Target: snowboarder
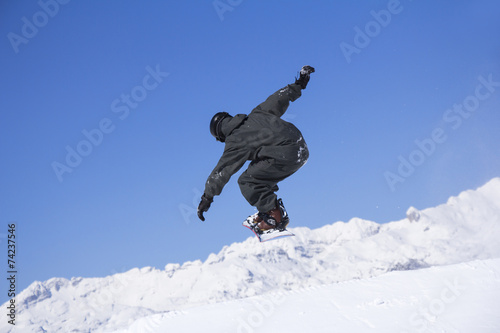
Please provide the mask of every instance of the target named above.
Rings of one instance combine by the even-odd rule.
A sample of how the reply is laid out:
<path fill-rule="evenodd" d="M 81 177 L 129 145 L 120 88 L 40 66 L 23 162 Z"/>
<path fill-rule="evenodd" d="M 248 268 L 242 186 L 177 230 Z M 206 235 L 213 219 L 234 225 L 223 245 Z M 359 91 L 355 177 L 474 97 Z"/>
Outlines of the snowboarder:
<path fill-rule="evenodd" d="M 255 108 L 248 115 L 240 114 L 232 116 L 225 112 L 220 112 L 214 115 L 210 123 L 210 132 L 219 142 L 225 142 L 224 153 L 208 178 L 198 209 L 198 215 L 201 220 L 205 220 L 203 213 L 208 211 L 215 196 L 220 194 L 232 175 L 236 173 L 247 161 L 251 161 L 246 171 L 242 173 L 238 180 L 242 194 L 251 205 L 256 207 L 259 213 L 255 215 L 255 223 L 260 230 L 285 229 L 289 221 L 288 216 L 282 202 L 275 193 L 278 189 L 277 184 L 294 173 L 305 164 L 309 156 L 308 149 L 300 131 L 292 124 L 281 119 L 288 107 L 290 101 L 294 101 L 300 97 L 302 89 L 306 89 L 310 76 L 315 70 L 312 66 L 304 66 L 300 71 L 300 75 L 294 82 L 277 91 Z"/>

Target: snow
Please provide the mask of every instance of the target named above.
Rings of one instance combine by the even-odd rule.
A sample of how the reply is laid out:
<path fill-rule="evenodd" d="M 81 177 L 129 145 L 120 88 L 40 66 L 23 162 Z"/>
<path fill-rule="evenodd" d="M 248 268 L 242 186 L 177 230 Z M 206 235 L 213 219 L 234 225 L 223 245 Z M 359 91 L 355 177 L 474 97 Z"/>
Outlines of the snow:
<path fill-rule="evenodd" d="M 313 230 L 303 227 L 290 229 L 296 236 L 260 244 L 255 237 L 225 247 L 217 254 L 210 254 L 204 262 L 199 260 L 182 264 L 168 263 L 163 270 L 147 267 L 100 278 L 53 278 L 44 282 L 34 282 L 17 297 L 19 312 L 15 329 L 4 320 L 0 322 L 0 332 L 193 332 L 202 325 L 205 332 L 367 332 L 500 332 L 500 284 L 500 215 L 500 178 L 496 178 L 476 190 L 466 191 L 437 207 L 421 210 L 410 206 L 405 219 L 384 224 L 354 218 L 347 222 L 338 222 Z"/>
<path fill-rule="evenodd" d="M 266 294 L 249 298 L 193 308 L 139 319 L 126 329 L 117 332 L 121 333 L 166 332 L 197 332 L 203 326 L 203 332 L 270 332 L 382 332 L 386 333 L 423 332 L 498 332 L 500 325 L 500 258 L 446 266 L 429 268 L 415 271 L 393 272 L 371 279 L 355 280 L 292 291 Z"/>

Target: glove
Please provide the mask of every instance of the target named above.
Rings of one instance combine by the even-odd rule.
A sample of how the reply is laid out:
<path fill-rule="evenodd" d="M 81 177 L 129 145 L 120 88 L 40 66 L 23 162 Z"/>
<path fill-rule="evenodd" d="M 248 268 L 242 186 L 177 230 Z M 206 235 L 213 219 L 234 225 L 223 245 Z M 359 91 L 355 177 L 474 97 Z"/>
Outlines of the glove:
<path fill-rule="evenodd" d="M 305 66 L 303 66 L 300 72 L 300 74 L 305 74 L 303 75 L 308 74 L 316 72 L 315 71 L 314 67 L 307 65 Z"/>
<path fill-rule="evenodd" d="M 203 194 L 201 198 L 201 201 L 198 207 L 197 214 L 198 212 L 198 217 L 199 217 L 201 221 L 205 221 L 205 219 L 203 215 L 204 212 L 207 212 L 210 207 L 211 203 L 213 202 L 213 198 L 210 198 L 205 195 L 207 194 Z"/>
<path fill-rule="evenodd" d="M 300 85 L 302 89 L 306 89 L 307 84 L 308 84 L 310 78 L 310 74 L 315 72 L 315 69 L 311 66 L 306 65 L 305 67 L 304 65 L 300 71 L 300 75 L 299 78 L 296 78 L 295 84 Z"/>

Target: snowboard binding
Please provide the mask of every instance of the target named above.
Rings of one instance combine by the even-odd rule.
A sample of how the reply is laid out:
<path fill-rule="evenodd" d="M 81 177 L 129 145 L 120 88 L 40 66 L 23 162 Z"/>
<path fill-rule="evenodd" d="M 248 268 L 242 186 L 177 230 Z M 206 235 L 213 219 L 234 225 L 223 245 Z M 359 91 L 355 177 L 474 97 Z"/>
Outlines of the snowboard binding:
<path fill-rule="evenodd" d="M 286 229 L 286 228 L 289 223 L 289 218 L 285 208 L 281 199 L 278 199 L 276 208 L 266 213 L 256 213 L 248 217 L 243 223 L 243 225 L 252 231 L 256 235 L 260 242 L 264 242 L 275 238 L 287 236 L 293 236 L 295 235 Z"/>
<path fill-rule="evenodd" d="M 283 204 L 282 199 L 278 199 L 276 204 L 276 208 L 266 213 L 258 213 L 258 217 L 256 218 L 257 224 L 257 228 L 262 231 L 273 229 L 276 229 L 281 231 L 285 230 L 289 222 L 289 218 L 286 210 Z"/>

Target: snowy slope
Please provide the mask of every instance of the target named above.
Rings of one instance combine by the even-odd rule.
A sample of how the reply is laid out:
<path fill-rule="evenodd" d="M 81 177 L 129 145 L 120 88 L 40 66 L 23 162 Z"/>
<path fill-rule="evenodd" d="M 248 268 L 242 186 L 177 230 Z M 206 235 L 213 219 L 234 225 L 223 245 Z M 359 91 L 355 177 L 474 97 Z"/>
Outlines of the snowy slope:
<path fill-rule="evenodd" d="M 198 332 L 201 326 L 204 333 L 243 332 L 266 332 L 270 333 L 283 332 L 347 332 L 352 333 L 379 332 L 384 333 L 427 332 L 500 333 L 500 259 L 491 259 L 447 266 L 434 267 L 415 271 L 393 272 L 375 278 L 350 281 L 287 292 L 271 293 L 265 295 L 188 309 L 139 319 L 128 328 L 116 333 L 175 332 Z"/>
<path fill-rule="evenodd" d="M 306 228 L 295 228 L 296 237 L 260 244 L 252 237 L 243 242 L 224 247 L 218 254 L 211 254 L 205 262 L 197 261 L 181 264 L 168 264 L 163 271 L 147 267 L 102 278 L 76 278 L 70 279 L 54 278 L 44 282 L 35 282 L 20 294 L 16 301 L 20 309 L 18 318 L 23 332 L 100 332 L 126 328 L 139 318 L 153 315 L 160 316 L 192 307 L 254 296 L 277 290 L 290 291 L 348 280 L 370 278 L 393 271 L 411 270 L 433 266 L 455 264 L 479 259 L 500 258 L 500 178 L 495 178 L 481 188 L 463 192 L 457 197 L 450 198 L 446 204 L 420 211 L 410 208 L 406 219 L 381 225 L 373 222 L 355 218 L 347 223 L 339 222 L 313 230 Z M 4 321 L 0 321 L 0 332 L 9 332 L 10 326 Z"/>

